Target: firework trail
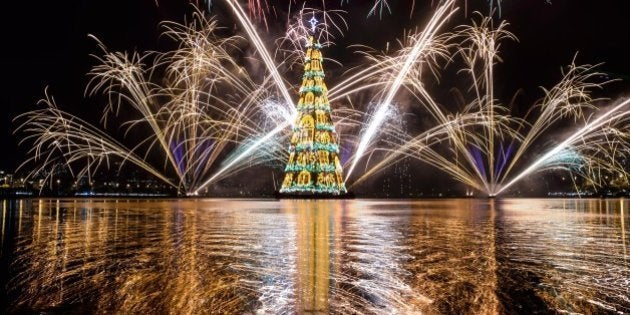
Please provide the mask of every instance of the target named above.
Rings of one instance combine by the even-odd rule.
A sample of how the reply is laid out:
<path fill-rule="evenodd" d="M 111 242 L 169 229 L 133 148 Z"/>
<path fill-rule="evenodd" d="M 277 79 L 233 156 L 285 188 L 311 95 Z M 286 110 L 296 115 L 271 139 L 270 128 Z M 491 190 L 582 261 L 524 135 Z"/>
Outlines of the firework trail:
<path fill-rule="evenodd" d="M 630 135 L 627 130 L 614 128 L 611 124 L 612 122 L 619 123 L 623 126 L 627 126 L 630 121 L 630 112 L 627 110 L 621 111 L 630 104 L 630 98 L 615 106 L 574 133 L 569 137 L 537 159 L 524 170 L 501 187 L 497 192 L 497 194 L 505 190 L 524 177 L 543 167 L 546 164 L 555 160 L 555 156 L 568 148 L 578 146 L 577 152 L 581 151 L 579 148 L 592 150 L 594 143 L 590 140 L 594 139 L 598 145 L 593 147 L 597 148 L 602 146 L 601 136 L 614 135 L 618 139 L 624 139 L 625 145 L 622 144 L 621 151 L 627 155 L 630 152 L 628 144 L 628 139 Z M 626 178 L 628 177 L 628 173 L 623 167 L 623 165 L 616 165 L 613 163 L 609 164 L 615 169 L 610 173 L 617 173 Z M 606 139 L 605 144 L 610 144 L 610 140 Z M 602 152 L 610 152 L 606 149 Z M 598 150 L 598 153 L 602 151 Z"/>
<path fill-rule="evenodd" d="M 501 40 L 516 38 L 505 30 L 507 23 L 501 23 L 497 28 L 493 28 L 491 19 L 482 17 L 479 23 L 475 22 L 470 26 L 464 26 L 450 36 L 454 45 L 441 45 L 442 49 L 456 48 L 454 54 L 463 60 L 464 68 L 458 72 L 467 75 L 472 83 L 468 90 L 473 97 L 458 113 L 450 114 L 434 100 L 422 83 L 422 69 L 413 69 L 404 85 L 425 108 L 436 122 L 436 126 L 415 136 L 397 136 L 404 141 L 388 143 L 389 149 L 381 148 L 377 149 L 386 153 L 381 161 L 368 169 L 352 185 L 358 184 L 384 168 L 408 157 L 414 158 L 440 169 L 459 181 L 492 197 L 534 170 L 563 169 L 568 170 L 588 180 L 595 185 L 602 185 L 600 173 L 617 174 L 622 178 L 627 178 L 627 172 L 619 162 L 628 155 L 630 144 L 626 116 L 614 115 L 579 137 L 580 141 L 569 141 L 572 145 L 556 149 L 545 159 L 541 159 L 512 180 L 511 173 L 522 165 L 524 157 L 538 140 L 560 121 L 568 117 L 577 120 L 584 119 L 586 112 L 595 109 L 589 91 L 603 85 L 590 82 L 598 75 L 593 66 L 577 66 L 571 63 L 559 84 L 546 91 L 543 100 L 536 104 L 524 118 L 509 116 L 507 108 L 501 106 L 494 96 L 494 73 L 492 69 L 499 60 L 498 53 Z M 404 61 L 397 57 L 383 57 L 373 56 L 373 63 L 383 68 L 402 68 Z M 453 56 L 448 62 L 455 62 Z M 535 116 L 530 124 L 530 116 Z"/>
<path fill-rule="evenodd" d="M 447 1 L 436 10 L 436 12 L 425 28 L 419 35 L 413 48 L 407 56 L 400 70 L 396 76 L 391 82 L 386 94 L 382 101 L 379 101 L 373 119 L 368 125 L 362 136 L 361 140 L 356 150 L 355 156 L 351 165 L 347 172 L 346 180 L 350 177 L 357 164 L 367 149 L 376 132 L 381 125 L 386 116 L 387 110 L 406 77 L 414 64 L 418 62 L 418 59 L 429 45 L 439 29 L 457 9 L 453 8 L 454 0 Z"/>
<path fill-rule="evenodd" d="M 239 48 L 243 38 L 236 36 L 224 38 L 216 35 L 217 22 L 198 11 L 189 24 L 163 23 L 164 35 L 179 44 L 177 49 L 164 53 L 129 54 L 109 51 L 99 42 L 103 55 L 97 57 L 99 64 L 92 69 L 87 95 L 104 94 L 109 100 L 103 111 L 103 126 L 118 120 L 119 112 L 131 109 L 138 117 L 120 124 L 129 134 L 142 127 L 150 129 L 150 135 L 131 146 L 126 146 L 110 136 L 103 130 L 59 109 L 47 93 L 43 102 L 46 108 L 21 115 L 19 130 L 27 134 L 26 140 L 35 142 L 29 159 L 23 164 L 39 163 L 32 175 L 58 164 L 66 165 L 75 177 L 92 176 L 98 169 L 110 166 L 112 158 L 135 165 L 183 193 L 198 194 L 210 184 L 251 166 L 273 160 L 285 160 L 284 139 L 295 116 L 295 107 L 280 69 L 295 67 L 300 57 L 302 43 L 309 31 L 304 22 L 309 15 L 322 16 L 323 23 L 317 26 L 320 39 L 328 44 L 348 28 L 343 11 L 316 10 L 303 6 L 288 23 L 287 33 L 277 41 L 278 47 L 274 55 L 268 51 L 251 20 L 237 1 L 226 0 L 264 63 L 267 75 L 256 83 L 239 63 Z M 589 90 L 602 86 L 589 81 L 597 74 L 592 67 L 571 65 L 558 84 L 545 92 L 545 96 L 525 118 L 512 117 L 494 96 L 494 66 L 501 61 L 498 55 L 501 40 L 514 38 L 503 21 L 497 28 L 488 16 L 458 29 L 453 33 L 438 34 L 439 30 L 456 11 L 453 0 L 440 4 L 424 31 L 406 36 L 401 50 L 392 56 L 383 56 L 370 52 L 361 52 L 369 61 L 346 73 L 348 77 L 330 89 L 330 100 L 352 102 L 351 98 L 380 88 L 384 92 L 372 96 L 376 107 L 372 112 L 342 107 L 332 113 L 345 142 L 356 149 L 349 158 L 348 179 L 360 160 L 367 157 L 366 170 L 352 185 L 357 184 L 390 165 L 405 158 L 414 158 L 440 169 L 462 183 L 493 196 L 503 191 L 532 172 L 550 169 L 564 169 L 576 173 L 596 186 L 605 184 L 601 174 L 617 174 L 621 179 L 629 176 L 619 160 L 630 152 L 627 111 L 620 113 L 607 112 L 514 176 L 533 147 L 550 128 L 565 118 L 584 121 L 587 111 L 595 110 Z M 449 113 L 427 91 L 422 80 L 425 72 L 439 77 L 438 60 L 454 63 L 456 59 L 464 63 L 461 72 L 472 81 L 466 96 L 472 98 L 459 112 Z M 434 126 L 414 136 L 402 131 L 395 123 L 387 123 L 396 107 L 394 100 L 401 87 L 426 109 L 435 122 Z M 153 156 L 164 157 L 161 167 L 147 162 Z M 369 168 L 370 161 L 380 154 L 382 158 Z M 380 146 L 375 146 L 377 130 L 380 136 Z"/>
<path fill-rule="evenodd" d="M 102 92 L 109 100 L 103 111 L 103 126 L 117 119 L 122 109 L 136 113 L 137 118 L 120 124 L 129 133 L 146 126 L 151 132 L 147 137 L 130 147 L 126 147 L 93 126 L 67 113 L 58 110 L 50 98 L 43 100 L 48 108 L 27 113 L 17 119 L 26 121 L 17 130 L 26 132 L 35 143 L 34 158 L 28 162 L 43 161 L 44 168 L 59 160 L 52 158 L 54 153 L 65 150 L 61 157 L 77 176 L 92 174 L 102 166 L 107 166 L 110 158 L 115 157 L 144 169 L 182 193 L 194 191 L 216 168 L 216 164 L 234 146 L 266 133 L 259 121 L 266 119 L 266 114 L 260 105 L 273 96 L 273 80 L 267 78 L 260 83 L 253 82 L 245 70 L 236 62 L 235 55 L 240 37 L 216 37 L 217 22 L 197 12 L 188 25 L 169 22 L 163 24 L 164 34 L 180 45 L 178 49 L 164 53 L 133 54 L 110 52 L 98 41 L 104 55 L 96 57 L 98 64 L 91 70 L 87 93 L 91 96 Z M 267 151 L 250 156 L 249 166 L 268 160 Z M 163 167 L 151 166 L 146 160 L 151 156 L 164 156 Z M 82 159 L 86 161 L 83 166 L 76 162 Z"/>

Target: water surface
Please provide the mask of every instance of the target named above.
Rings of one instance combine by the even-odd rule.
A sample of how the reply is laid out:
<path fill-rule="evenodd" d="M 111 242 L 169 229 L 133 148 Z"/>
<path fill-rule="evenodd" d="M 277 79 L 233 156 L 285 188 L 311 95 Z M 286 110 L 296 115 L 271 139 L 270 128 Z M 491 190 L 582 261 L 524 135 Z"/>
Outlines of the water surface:
<path fill-rule="evenodd" d="M 628 259 L 629 209 L 627 200 L 472 200 L 381 201 L 375 200 L 319 201 L 194 199 L 174 200 L 65 200 L 43 199 L 2 202 L 2 245 L 0 251 L 0 308 L 12 312 L 77 313 L 195 313 L 283 314 L 288 313 L 363 313 L 367 314 L 400 313 L 468 313 L 472 314 L 573 312 L 578 313 L 630 313 L 630 265 Z"/>

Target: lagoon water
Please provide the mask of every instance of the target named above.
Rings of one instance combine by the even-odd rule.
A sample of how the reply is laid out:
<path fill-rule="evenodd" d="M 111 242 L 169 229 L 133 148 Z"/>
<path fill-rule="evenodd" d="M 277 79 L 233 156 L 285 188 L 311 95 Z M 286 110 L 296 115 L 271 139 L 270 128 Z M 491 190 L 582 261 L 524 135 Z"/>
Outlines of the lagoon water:
<path fill-rule="evenodd" d="M 329 313 L 360 314 L 496 314 L 568 312 L 593 314 L 630 313 L 630 216 L 628 200 L 499 199 L 495 200 L 453 199 L 405 201 L 373 200 L 320 201 L 203 199 L 161 200 L 69 199 L 2 200 L 2 243 L 0 254 L 0 309 L 10 313 L 48 313 L 194 314 L 207 313 L 256 314 Z"/>

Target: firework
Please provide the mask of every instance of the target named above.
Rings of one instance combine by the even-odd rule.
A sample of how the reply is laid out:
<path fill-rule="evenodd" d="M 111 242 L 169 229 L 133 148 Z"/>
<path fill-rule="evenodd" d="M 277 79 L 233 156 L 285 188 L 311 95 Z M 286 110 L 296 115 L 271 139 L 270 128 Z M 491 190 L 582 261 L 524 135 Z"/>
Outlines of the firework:
<path fill-rule="evenodd" d="M 469 77 L 472 84 L 468 90 L 473 99 L 455 114 L 450 114 L 434 100 L 422 83 L 421 71 L 411 71 L 410 78 L 402 83 L 425 108 L 437 125 L 415 136 L 401 137 L 404 141 L 388 143 L 389 149 L 379 149 L 386 153 L 382 160 L 367 170 L 353 185 L 360 183 L 382 169 L 402 159 L 409 157 L 417 159 L 442 170 L 460 182 L 492 196 L 497 194 L 532 172 L 553 169 L 567 170 L 586 179 L 593 185 L 602 185 L 601 174 L 612 174 L 623 179 L 627 178 L 627 172 L 619 161 L 627 157 L 630 146 L 626 112 L 613 115 L 611 110 L 576 133 L 537 160 L 516 176 L 512 177 L 512 173 L 526 163 L 525 156 L 532 153 L 532 147 L 560 121 L 565 119 L 584 120 L 587 112 L 595 109 L 589 92 L 605 83 L 593 83 L 593 78 L 598 76 L 594 66 L 579 66 L 571 64 L 559 83 L 545 92 L 545 97 L 523 118 L 509 116 L 509 110 L 501 105 L 494 95 L 494 65 L 500 61 L 498 54 L 501 40 L 516 38 L 506 30 L 506 22 L 493 29 L 491 18 L 481 16 L 481 21 L 460 28 L 451 35 L 454 45 L 441 45 L 445 48 L 455 48 L 451 62 L 457 57 L 465 64 L 460 72 Z M 394 68 L 404 68 L 403 58 L 376 56 L 373 59 L 377 65 L 397 64 Z M 623 106 L 614 107 L 618 111 Z"/>
<path fill-rule="evenodd" d="M 363 134 L 355 155 L 354 159 L 347 173 L 347 178 L 351 175 L 359 160 L 363 155 L 373 138 L 377 130 L 382 123 L 386 116 L 387 108 L 391 103 L 396 94 L 412 68 L 414 64 L 418 63 L 418 58 L 424 55 L 427 48 L 431 47 L 430 44 L 440 28 L 456 10 L 453 6 L 455 0 L 451 0 L 445 2 L 436 12 L 423 31 L 418 36 L 413 47 L 404 59 L 399 71 L 389 83 L 389 87 L 386 89 L 387 93 L 378 104 L 373 120 L 368 124 L 367 128 Z"/>
<path fill-rule="evenodd" d="M 630 122 L 630 112 L 626 109 L 630 103 L 630 100 L 625 100 L 602 114 L 597 118 L 590 122 L 537 159 L 524 170 L 500 188 L 497 193 L 504 191 L 524 177 L 538 170 L 547 167 L 558 167 L 558 160 L 557 156 L 567 152 L 574 152 L 581 162 L 568 169 L 573 170 L 583 168 L 587 169 L 582 174 L 589 179 L 594 180 L 593 184 L 603 184 L 595 182 L 598 178 L 590 175 L 595 171 L 616 174 L 627 181 L 629 174 L 625 167 L 618 162 L 622 158 L 628 159 L 630 152 L 630 134 L 627 127 Z M 560 167 L 566 167 L 566 163 L 560 163 Z"/>
<path fill-rule="evenodd" d="M 346 79 L 330 88 L 329 101 L 345 103 L 331 114 L 343 141 L 339 155 L 349 178 L 362 161 L 366 171 L 351 184 L 357 184 L 402 159 L 413 158 L 440 169 L 455 179 L 491 196 L 498 194 L 533 172 L 552 169 L 568 170 L 595 186 L 606 185 L 606 175 L 627 180 L 628 175 L 620 160 L 628 157 L 630 150 L 627 111 L 622 111 L 627 101 L 599 115 L 589 91 L 602 85 L 590 82 L 597 74 L 592 66 L 570 65 L 559 84 L 545 91 L 545 97 L 524 117 L 513 117 L 494 95 L 494 68 L 499 61 L 500 42 L 515 39 L 503 21 L 496 28 L 490 17 L 479 17 L 469 26 L 460 26 L 451 33 L 438 33 L 456 11 L 455 0 L 442 2 L 423 31 L 406 34 L 400 50 L 392 54 L 366 50 L 358 51 L 367 61 L 345 73 Z M 178 49 L 164 53 L 131 53 L 111 52 L 98 40 L 103 55 L 96 56 L 98 63 L 90 73 L 87 95 L 104 94 L 108 100 L 102 115 L 102 129 L 61 110 L 47 93 L 43 102 L 46 108 L 21 115 L 19 130 L 27 134 L 26 141 L 34 141 L 31 157 L 24 164 L 38 164 L 31 176 L 57 165 L 67 166 L 75 177 L 90 177 L 101 168 L 111 167 L 113 158 L 136 166 L 183 193 L 197 195 L 211 184 L 246 168 L 269 161 L 287 161 L 283 146 L 296 118 L 296 107 L 284 81 L 287 72 L 294 68 L 302 57 L 302 46 L 311 27 L 305 21 L 316 15 L 324 21 L 317 28 L 320 39 L 329 45 L 348 28 L 343 11 L 318 10 L 302 6 L 288 22 L 287 32 L 278 40 L 276 53 L 270 53 L 251 19 L 236 0 L 226 0 L 248 38 L 217 36 L 218 23 L 197 10 L 189 24 L 163 23 L 164 35 L 177 43 Z M 448 65 L 461 62 L 461 74 L 472 82 L 461 95 L 465 105 L 451 113 L 433 97 L 423 82 L 428 73 L 439 80 L 441 61 Z M 426 110 L 435 125 L 418 133 L 404 132 L 399 123 L 391 120 L 400 113 L 401 101 L 395 99 L 401 89 Z M 562 120 L 584 121 L 584 127 L 527 166 L 536 145 Z M 246 42 L 252 45 L 264 66 L 264 77 L 255 81 L 239 60 L 246 58 L 240 49 Z M 128 133 L 145 136 L 129 146 L 107 134 L 108 128 L 121 127 Z M 120 123 L 122 113 L 135 117 Z M 589 113 L 600 116 L 589 123 Z"/>
<path fill-rule="evenodd" d="M 46 109 L 26 113 L 18 119 L 25 119 L 19 129 L 30 135 L 26 138 L 35 140 L 34 155 L 28 162 L 41 161 L 45 167 L 57 162 L 65 163 L 78 176 L 88 175 L 109 164 L 109 159 L 116 157 L 141 168 L 184 193 L 194 191 L 214 172 L 219 161 L 238 144 L 265 134 L 266 125 L 259 122 L 267 117 L 260 105 L 273 96 L 274 87 L 272 79 L 266 78 L 261 83 L 254 83 L 244 69 L 238 64 L 233 56 L 238 50 L 239 37 L 221 38 L 215 35 L 218 23 L 197 12 L 190 24 L 164 23 L 164 34 L 179 44 L 178 49 L 164 53 L 133 54 L 110 52 L 99 42 L 104 56 L 97 57 L 98 63 L 91 71 L 87 92 L 91 95 L 102 93 L 109 98 L 102 115 L 104 128 L 122 111 L 135 113 L 136 118 L 121 124 L 127 133 L 143 134 L 142 128 L 148 127 L 150 135 L 129 147 L 107 136 L 106 129 L 102 130 L 58 109 L 50 97 L 45 99 Z M 250 156 L 249 165 L 268 160 L 267 152 L 260 151 Z M 162 165 L 150 166 L 153 156 L 165 156 Z M 60 151 L 62 156 L 53 158 Z"/>
<path fill-rule="evenodd" d="M 303 67 L 304 53 L 303 47 L 307 42 L 310 35 L 315 34 L 320 43 L 324 47 L 328 47 L 334 45 L 334 40 L 344 35 L 344 31 L 348 30 L 348 24 L 345 18 L 346 12 L 342 10 L 322 10 L 303 6 L 300 10 L 288 19 L 286 31 L 284 35 L 276 40 L 276 59 L 279 59 L 290 69 Z M 313 27 L 307 22 L 315 17 L 322 21 Z M 332 59 L 326 58 L 327 61 L 336 62 Z"/>

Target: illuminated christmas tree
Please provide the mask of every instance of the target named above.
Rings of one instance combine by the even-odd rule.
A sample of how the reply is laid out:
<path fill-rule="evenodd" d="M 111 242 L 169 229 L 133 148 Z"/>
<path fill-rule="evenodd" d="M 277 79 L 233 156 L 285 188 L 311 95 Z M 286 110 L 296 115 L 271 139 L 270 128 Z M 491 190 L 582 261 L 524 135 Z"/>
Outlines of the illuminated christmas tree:
<path fill-rule="evenodd" d="M 306 53 L 304 61 L 304 73 L 301 87 L 299 91 L 299 101 L 297 105 L 298 114 L 289 146 L 289 159 L 285 169 L 285 175 L 280 192 L 282 194 L 311 195 L 343 195 L 347 192 L 345 187 L 342 168 L 339 157 L 339 146 L 337 142 L 337 135 L 331 117 L 331 108 L 327 97 L 328 91 L 324 79 L 324 73 L 322 65 L 323 58 L 320 50 L 322 46 L 319 42 L 314 42 L 314 37 L 310 36 L 306 45 Z"/>

